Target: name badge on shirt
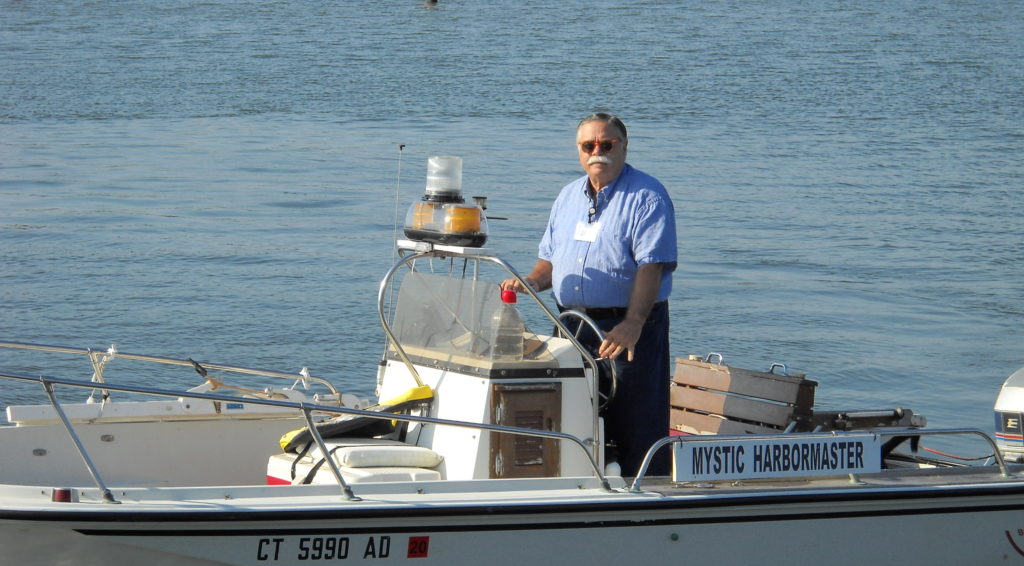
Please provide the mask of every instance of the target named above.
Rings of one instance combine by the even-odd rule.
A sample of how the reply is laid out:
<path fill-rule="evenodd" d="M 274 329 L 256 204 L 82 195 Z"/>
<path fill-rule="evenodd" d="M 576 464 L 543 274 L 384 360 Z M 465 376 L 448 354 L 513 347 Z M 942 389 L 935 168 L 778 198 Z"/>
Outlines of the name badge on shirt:
<path fill-rule="evenodd" d="M 577 225 L 574 236 L 574 240 L 589 242 L 595 242 L 600 229 L 601 222 L 599 221 L 591 223 L 580 221 Z"/>

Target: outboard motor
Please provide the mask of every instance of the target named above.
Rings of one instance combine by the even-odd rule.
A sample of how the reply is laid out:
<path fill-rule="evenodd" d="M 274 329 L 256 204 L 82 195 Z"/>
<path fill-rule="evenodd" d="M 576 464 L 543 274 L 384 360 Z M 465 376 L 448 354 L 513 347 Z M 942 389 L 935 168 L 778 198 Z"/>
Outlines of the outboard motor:
<path fill-rule="evenodd" d="M 1005 459 L 1010 462 L 1024 462 L 1024 366 L 1012 374 L 1004 383 L 994 406 L 995 414 L 995 432 L 996 442 Z"/>

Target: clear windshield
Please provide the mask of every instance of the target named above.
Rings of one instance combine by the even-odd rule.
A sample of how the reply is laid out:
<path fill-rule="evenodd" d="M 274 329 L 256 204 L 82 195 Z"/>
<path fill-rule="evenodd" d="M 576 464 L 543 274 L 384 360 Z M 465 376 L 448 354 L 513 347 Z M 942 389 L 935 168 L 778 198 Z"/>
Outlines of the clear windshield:
<path fill-rule="evenodd" d="M 412 271 L 406 274 L 401 284 L 394 318 L 391 325 L 397 339 L 409 354 L 444 359 L 463 358 L 470 363 L 491 363 L 491 327 L 494 314 L 501 305 L 499 287 L 494 283 Z M 524 334 L 524 355 L 527 362 L 544 362 L 548 365 L 556 365 L 550 355 L 546 355 L 542 343 L 531 331 Z"/>

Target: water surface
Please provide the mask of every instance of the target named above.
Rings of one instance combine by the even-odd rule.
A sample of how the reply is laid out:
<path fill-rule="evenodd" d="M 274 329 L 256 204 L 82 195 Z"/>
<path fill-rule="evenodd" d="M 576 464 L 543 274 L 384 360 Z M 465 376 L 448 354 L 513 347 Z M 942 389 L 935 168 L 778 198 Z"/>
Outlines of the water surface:
<path fill-rule="evenodd" d="M 378 279 L 392 263 L 395 216 L 421 193 L 428 155 L 461 155 L 467 194 L 488 194 L 492 216 L 490 244 L 523 271 L 529 268 L 556 189 L 580 174 L 571 137 L 577 119 L 594 110 L 614 110 L 630 126 L 630 162 L 666 183 L 677 206 L 681 260 L 671 304 L 674 355 L 721 353 L 733 365 L 765 370 L 776 361 L 819 381 L 818 405 L 827 408 L 911 407 L 937 426 L 991 427 L 991 407 L 1003 379 L 1024 363 L 1022 332 L 1024 232 L 1023 22 L 1016 2 L 891 2 L 859 7 L 847 3 L 641 2 L 479 3 L 442 0 L 435 9 L 416 2 L 0 2 L 0 292 L 0 338 L 102 348 L 295 371 L 304 366 L 362 395 L 370 395 L 383 340 L 374 313 Z M 4 351 L 0 368 L 88 377 L 86 365 L 54 366 Z M 3 404 L 22 402 L 37 392 L 12 386 L 0 398 Z"/>

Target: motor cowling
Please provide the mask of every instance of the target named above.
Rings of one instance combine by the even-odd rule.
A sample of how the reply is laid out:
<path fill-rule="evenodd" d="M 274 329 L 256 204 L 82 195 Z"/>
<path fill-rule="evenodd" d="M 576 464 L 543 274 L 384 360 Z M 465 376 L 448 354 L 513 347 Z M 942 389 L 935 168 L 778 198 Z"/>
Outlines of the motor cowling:
<path fill-rule="evenodd" d="M 995 435 L 997 445 L 1007 461 L 1018 462 L 1024 462 L 1024 366 L 1012 374 L 1004 383 L 997 398 L 994 408 L 995 412 Z"/>

